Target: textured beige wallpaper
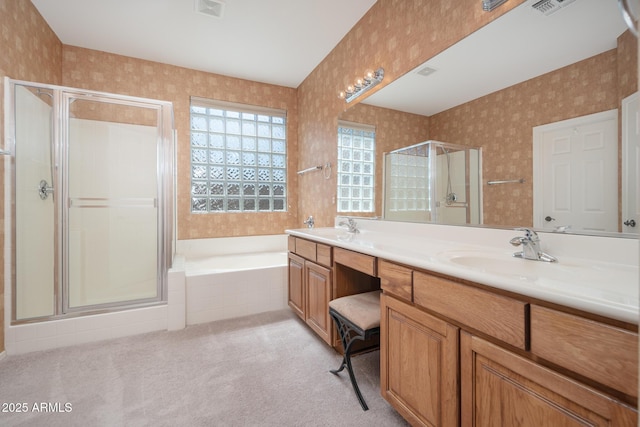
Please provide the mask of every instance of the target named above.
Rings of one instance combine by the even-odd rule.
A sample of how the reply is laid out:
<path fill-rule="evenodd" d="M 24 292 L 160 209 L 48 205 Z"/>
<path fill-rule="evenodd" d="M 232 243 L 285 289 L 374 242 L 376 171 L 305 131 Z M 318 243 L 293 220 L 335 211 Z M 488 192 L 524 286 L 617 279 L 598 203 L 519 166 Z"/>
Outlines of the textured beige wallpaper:
<path fill-rule="evenodd" d="M 430 58 L 489 22 L 520 4 L 525 0 L 511 0 L 490 13 L 482 11 L 482 2 L 478 0 L 379 0 L 341 41 L 338 45 L 305 80 L 298 89 L 300 119 L 299 134 L 299 167 L 304 168 L 317 163 L 336 162 L 337 126 L 338 116 L 346 110 L 345 102 L 337 97 L 338 92 L 363 74 L 366 70 L 381 67 L 385 68 L 385 79 L 372 93 Z M 335 172 L 331 179 L 320 182 L 316 174 L 307 174 L 300 177 L 299 212 L 305 215 L 314 214 L 317 226 L 327 226 L 332 224 L 337 211 L 332 199 L 336 192 Z"/>
<path fill-rule="evenodd" d="M 399 140 L 398 124 L 409 123 L 416 134 L 406 138 L 470 141 L 471 134 L 495 141 L 485 154 L 485 179 L 505 177 L 513 173 L 530 175 L 532 171 L 520 162 L 531 157 L 529 132 L 521 132 L 512 124 L 526 122 L 531 126 L 616 107 L 621 99 L 637 88 L 637 79 L 628 65 L 637 63 L 637 42 L 630 37 L 622 37 L 618 53 L 605 54 L 597 63 L 587 62 L 573 70 L 565 70 L 567 78 L 556 76 L 544 81 L 538 79 L 524 83 L 524 88 L 508 89 L 430 118 L 422 126 L 422 119 L 401 116 L 384 119 L 383 112 L 356 107 L 346 111 L 345 103 L 337 98 L 337 93 L 368 69 L 384 66 L 386 77 L 379 89 L 492 20 L 521 4 L 525 0 L 511 0 L 491 13 L 482 12 L 480 0 L 379 0 L 297 89 L 264 84 L 68 46 L 63 46 L 39 15 L 29 0 L 0 0 L 0 76 L 174 101 L 178 143 L 178 236 L 184 238 L 281 233 L 285 228 L 302 226 L 302 218 L 313 213 L 318 226 L 330 226 L 337 211 L 332 201 L 336 188 L 335 174 L 326 182 L 317 174 L 296 175 L 297 169 L 336 161 L 337 119 L 342 113 L 345 120 L 368 122 L 374 120 L 378 129 L 379 149 L 384 151 L 408 144 Z M 284 109 L 288 111 L 289 212 L 285 214 L 246 214 L 192 215 L 189 211 L 189 95 Z M 487 209 L 486 221 L 506 221 L 520 225 L 532 219 L 520 213 L 517 203 L 531 198 L 530 189 L 524 186 L 517 189 L 493 189 L 485 191 L 485 206 L 495 205 L 496 210 Z M 610 86 L 618 86 L 619 95 L 613 99 L 604 94 L 594 103 L 579 94 L 558 96 L 561 91 Z M 472 121 L 462 130 L 446 125 L 462 118 Z M 506 155 L 502 145 L 518 147 L 514 154 Z M 532 95 L 536 85 L 546 90 L 542 95 Z M 4 318 L 0 303 L 0 330 Z"/>
<path fill-rule="evenodd" d="M 533 222 L 533 140 L 532 127 L 617 108 L 622 99 L 637 90 L 636 62 L 637 58 L 637 43 L 624 34 L 625 41 L 618 48 L 451 109 L 431 117 L 430 135 L 432 139 L 466 145 L 483 147 L 483 198 L 484 220 L 486 224 L 513 226 L 531 226 Z M 507 180 L 525 178 L 525 184 L 486 185 L 487 180 Z"/>
<path fill-rule="evenodd" d="M 331 199 L 335 192 L 335 178 L 323 182 L 315 181 L 317 174 L 303 175 L 299 182 L 295 171 L 300 167 L 331 162 L 335 165 L 338 115 L 344 110 L 344 102 L 337 99 L 337 92 L 369 68 L 383 66 L 386 71 L 386 78 L 381 87 L 525 0 L 512 0 L 491 14 L 482 11 L 478 0 L 379 0 L 355 27 L 311 74 L 298 90 L 253 82 L 67 46 L 63 47 L 29 0 L 0 0 L 0 77 L 7 75 L 13 78 L 173 101 L 178 137 L 178 237 L 184 238 L 281 233 L 285 228 L 302 226 L 299 206 L 305 212 L 315 212 L 318 226 L 330 225 L 336 211 Z M 288 113 L 289 212 L 285 214 L 261 214 L 191 215 L 189 211 L 188 141 L 189 137 L 188 96 L 196 96 L 286 109 Z M 4 318 L 0 310 L 0 330 Z M 305 137 L 298 141 L 299 131 Z"/>
<path fill-rule="evenodd" d="M 296 225 L 297 207 L 295 195 L 297 190 L 297 178 L 295 167 L 297 163 L 297 101 L 295 89 L 238 79 L 127 57 L 65 45 L 63 51 L 63 84 L 67 86 L 172 101 L 174 106 L 175 122 L 178 135 L 177 158 L 177 182 L 178 238 L 183 239 L 249 235 L 279 234 Z M 282 109 L 287 111 L 288 162 L 290 166 L 288 173 L 289 210 L 285 213 L 251 213 L 191 214 L 190 209 L 190 127 L 189 108 L 190 96 L 200 97 Z"/>
<path fill-rule="evenodd" d="M 42 18 L 29 0 L 0 0 L 0 77 L 2 81 L 0 85 L 0 99 L 4 99 L 4 77 L 29 81 L 46 82 L 57 84 L 61 83 L 61 57 L 62 45 L 48 25 Z M 4 261 L 0 265 L 0 279 L 3 283 L 0 287 L 0 352 L 4 351 L 4 288 L 10 284 L 4 284 Z M 4 175 L 3 162 L 0 162 L 0 179 L 2 183 L 0 190 L 0 243 L 4 248 Z M 4 103 L 0 101 L 0 134 L 4 139 Z"/>

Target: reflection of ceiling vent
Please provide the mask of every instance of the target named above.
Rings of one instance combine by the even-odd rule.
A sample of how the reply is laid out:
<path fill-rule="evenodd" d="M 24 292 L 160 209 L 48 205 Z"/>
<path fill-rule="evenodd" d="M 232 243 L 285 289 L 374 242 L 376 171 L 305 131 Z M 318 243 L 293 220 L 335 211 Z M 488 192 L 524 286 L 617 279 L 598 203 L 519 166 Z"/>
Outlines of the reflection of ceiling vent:
<path fill-rule="evenodd" d="M 218 18 L 222 18 L 225 6 L 224 1 L 220 0 L 195 0 L 195 5 L 196 11 L 203 14 L 208 16 L 212 16 Z"/>
<path fill-rule="evenodd" d="M 426 66 L 416 72 L 418 74 L 423 76 L 427 76 L 435 72 L 436 70 L 436 69 Z"/>
<path fill-rule="evenodd" d="M 576 0 L 540 0 L 532 5 L 533 8 L 547 15 L 554 13 L 564 7 Z"/>

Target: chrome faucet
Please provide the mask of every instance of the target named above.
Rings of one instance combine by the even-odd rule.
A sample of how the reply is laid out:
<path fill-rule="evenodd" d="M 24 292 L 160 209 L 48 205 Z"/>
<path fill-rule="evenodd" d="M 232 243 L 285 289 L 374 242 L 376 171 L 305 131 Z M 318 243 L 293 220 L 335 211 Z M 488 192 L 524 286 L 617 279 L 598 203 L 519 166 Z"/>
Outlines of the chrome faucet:
<path fill-rule="evenodd" d="M 513 256 L 525 259 L 532 260 L 550 262 L 557 262 L 556 258 L 541 251 L 539 242 L 540 240 L 536 232 L 527 228 L 516 228 L 517 231 L 524 231 L 525 236 L 518 236 L 511 239 L 510 242 L 513 246 L 522 246 L 522 251 L 514 253 Z"/>
<path fill-rule="evenodd" d="M 311 229 L 312 228 L 314 227 L 314 220 L 313 216 L 310 216 L 305 220 L 302 222 L 307 225 L 307 227 Z"/>
<path fill-rule="evenodd" d="M 338 226 L 347 226 L 348 228 L 348 232 L 351 233 L 359 233 L 359 231 L 357 227 L 357 224 L 353 218 L 347 218 L 347 222 L 343 221 L 339 222 Z"/>

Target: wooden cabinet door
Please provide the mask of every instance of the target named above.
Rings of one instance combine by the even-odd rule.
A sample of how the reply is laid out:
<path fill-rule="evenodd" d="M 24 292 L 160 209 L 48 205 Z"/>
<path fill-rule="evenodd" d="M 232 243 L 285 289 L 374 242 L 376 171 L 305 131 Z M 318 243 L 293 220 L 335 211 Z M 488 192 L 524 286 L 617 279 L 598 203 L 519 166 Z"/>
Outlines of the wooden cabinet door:
<path fill-rule="evenodd" d="M 408 304 L 384 294 L 381 297 L 381 394 L 412 426 L 458 426 L 459 415 L 458 380 L 458 328 L 432 316 Z"/>
<path fill-rule="evenodd" d="M 597 391 L 538 364 L 465 332 L 461 332 L 461 425 L 478 427 L 487 426 L 495 427 L 584 426 L 637 426 L 637 411 Z"/>
<path fill-rule="evenodd" d="M 305 320 L 305 297 L 304 274 L 304 259 L 294 254 L 289 253 L 288 266 L 288 304 L 291 308 L 301 319 Z"/>
<path fill-rule="evenodd" d="M 332 320 L 329 315 L 329 302 L 331 298 L 332 281 L 331 280 L 331 270 L 313 263 L 306 261 L 305 266 L 306 290 L 306 322 L 324 341 L 331 345 L 333 334 L 333 325 Z"/>

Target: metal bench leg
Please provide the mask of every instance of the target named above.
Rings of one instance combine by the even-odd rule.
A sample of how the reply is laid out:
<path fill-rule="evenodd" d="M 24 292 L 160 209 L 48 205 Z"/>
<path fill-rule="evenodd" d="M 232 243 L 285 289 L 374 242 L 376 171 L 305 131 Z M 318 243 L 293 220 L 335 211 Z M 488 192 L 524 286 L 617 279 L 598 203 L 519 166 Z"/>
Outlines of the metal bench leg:
<path fill-rule="evenodd" d="M 351 349 L 355 341 L 365 339 L 365 333 L 352 327 L 342 320 L 342 317 L 333 312 L 330 311 L 330 315 L 335 320 L 336 324 L 344 350 L 344 355 L 339 369 L 334 370 L 330 370 L 330 372 L 336 375 L 346 367 L 355 393 L 364 411 L 369 409 L 361 393 L 354 374 L 351 362 Z M 352 337 L 352 332 L 354 333 Z"/>

